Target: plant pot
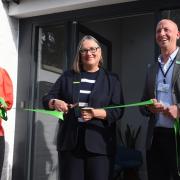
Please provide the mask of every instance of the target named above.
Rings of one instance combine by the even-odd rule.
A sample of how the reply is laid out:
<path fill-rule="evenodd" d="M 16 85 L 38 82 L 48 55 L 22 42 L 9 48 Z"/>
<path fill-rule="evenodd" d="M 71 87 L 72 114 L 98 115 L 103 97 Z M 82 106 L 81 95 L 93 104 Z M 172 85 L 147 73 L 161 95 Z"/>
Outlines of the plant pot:
<path fill-rule="evenodd" d="M 138 172 L 138 169 L 135 169 L 131 168 L 129 169 L 125 169 L 123 172 L 123 180 L 140 180 Z"/>

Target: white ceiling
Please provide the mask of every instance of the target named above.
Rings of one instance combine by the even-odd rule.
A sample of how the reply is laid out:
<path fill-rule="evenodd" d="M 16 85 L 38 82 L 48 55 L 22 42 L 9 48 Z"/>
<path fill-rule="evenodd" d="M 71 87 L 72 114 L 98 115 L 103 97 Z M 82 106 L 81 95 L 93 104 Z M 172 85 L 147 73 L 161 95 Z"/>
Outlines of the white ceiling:
<path fill-rule="evenodd" d="M 74 10 L 87 8 L 100 6 L 114 4 L 128 2 L 135 1 L 137 0 L 20 0 L 20 4 L 12 3 L 10 3 L 8 15 L 13 16 L 19 18 L 23 18 L 35 16 L 43 15 L 61 12 Z"/>

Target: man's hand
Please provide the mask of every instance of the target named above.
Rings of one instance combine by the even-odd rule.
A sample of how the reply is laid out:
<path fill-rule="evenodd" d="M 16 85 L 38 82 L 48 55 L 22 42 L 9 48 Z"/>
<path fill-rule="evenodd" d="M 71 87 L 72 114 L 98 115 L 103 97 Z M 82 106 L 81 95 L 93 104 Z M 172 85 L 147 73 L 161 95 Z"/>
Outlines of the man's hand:
<path fill-rule="evenodd" d="M 179 111 L 177 105 L 172 105 L 170 106 L 169 106 L 166 108 L 165 109 L 163 112 L 164 115 L 169 117 L 173 119 L 179 118 Z"/>
<path fill-rule="evenodd" d="M 162 103 L 157 101 L 157 99 L 151 99 L 153 100 L 153 104 L 151 105 L 147 105 L 147 107 L 149 110 L 150 111 L 153 113 L 157 113 L 164 112 L 165 108 L 166 108 Z"/>

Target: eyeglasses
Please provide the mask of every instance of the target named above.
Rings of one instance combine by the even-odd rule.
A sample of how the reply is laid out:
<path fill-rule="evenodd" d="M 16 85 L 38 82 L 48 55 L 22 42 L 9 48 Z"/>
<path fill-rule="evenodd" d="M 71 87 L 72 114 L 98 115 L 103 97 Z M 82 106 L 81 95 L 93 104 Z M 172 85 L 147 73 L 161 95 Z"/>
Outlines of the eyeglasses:
<path fill-rule="evenodd" d="M 83 56 L 84 55 L 87 53 L 88 53 L 88 51 L 93 54 L 94 53 L 96 52 L 98 48 L 101 48 L 99 47 L 92 47 L 88 49 L 80 49 L 79 53 L 80 52 Z"/>

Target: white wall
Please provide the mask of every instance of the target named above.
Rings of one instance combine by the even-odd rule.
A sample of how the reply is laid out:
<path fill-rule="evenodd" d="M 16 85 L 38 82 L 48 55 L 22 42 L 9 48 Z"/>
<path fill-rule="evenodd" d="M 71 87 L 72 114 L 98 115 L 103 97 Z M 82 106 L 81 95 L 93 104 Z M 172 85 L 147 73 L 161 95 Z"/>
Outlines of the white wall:
<path fill-rule="evenodd" d="M 17 50 L 18 48 L 18 20 L 14 19 L 8 17 L 6 11 L 7 8 L 3 6 L 2 1 L 0 1 L 0 20 L 1 24 L 0 33 L 0 50 L 1 54 L 0 61 L 0 66 L 6 69 L 10 75 L 11 78 L 13 82 L 14 90 L 14 104 L 12 109 L 8 113 L 8 121 L 3 121 L 3 125 L 5 130 L 5 134 L 6 148 L 5 159 L 2 177 L 3 180 L 9 180 L 11 179 L 11 175 L 13 155 L 14 138 L 15 118 L 16 98 L 17 74 L 18 54 Z"/>

